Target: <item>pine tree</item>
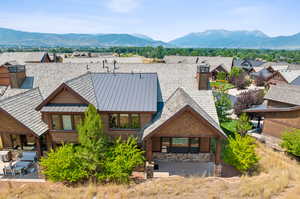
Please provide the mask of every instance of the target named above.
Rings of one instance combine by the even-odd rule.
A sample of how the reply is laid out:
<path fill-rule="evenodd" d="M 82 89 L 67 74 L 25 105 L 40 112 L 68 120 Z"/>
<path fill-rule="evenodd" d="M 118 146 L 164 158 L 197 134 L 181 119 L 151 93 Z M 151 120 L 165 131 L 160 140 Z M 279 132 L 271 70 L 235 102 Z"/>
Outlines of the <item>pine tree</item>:
<path fill-rule="evenodd" d="M 103 172 L 105 160 L 105 156 L 108 149 L 108 140 L 103 131 L 103 124 L 101 118 L 96 109 L 93 105 L 89 105 L 87 110 L 85 113 L 85 117 L 82 123 L 78 125 L 79 142 L 81 145 L 78 154 L 83 160 L 83 164 L 90 174 L 90 176 L 96 176 L 96 173 Z"/>

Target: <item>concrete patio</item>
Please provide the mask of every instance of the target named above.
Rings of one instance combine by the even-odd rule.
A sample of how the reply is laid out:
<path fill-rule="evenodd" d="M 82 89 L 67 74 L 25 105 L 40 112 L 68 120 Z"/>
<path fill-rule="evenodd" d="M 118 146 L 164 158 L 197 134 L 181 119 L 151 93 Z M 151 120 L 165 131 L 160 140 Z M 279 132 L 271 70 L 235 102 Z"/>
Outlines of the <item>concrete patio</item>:
<path fill-rule="evenodd" d="M 212 162 L 187 162 L 171 161 L 165 162 L 167 161 L 155 161 L 156 165 L 157 163 L 159 168 L 158 170 L 154 170 L 154 177 L 159 177 L 180 176 L 187 177 L 194 176 L 200 176 L 202 177 L 213 176 L 214 172 L 214 163 Z"/>

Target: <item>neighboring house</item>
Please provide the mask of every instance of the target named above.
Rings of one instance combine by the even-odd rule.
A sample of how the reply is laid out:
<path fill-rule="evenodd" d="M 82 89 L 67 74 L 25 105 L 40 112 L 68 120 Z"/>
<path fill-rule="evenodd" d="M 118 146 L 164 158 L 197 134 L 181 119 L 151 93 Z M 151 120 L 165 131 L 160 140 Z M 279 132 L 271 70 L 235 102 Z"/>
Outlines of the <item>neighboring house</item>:
<path fill-rule="evenodd" d="M 121 137 L 125 139 L 129 136 L 139 137 L 139 142 L 145 150 L 149 161 L 165 159 L 166 157 L 176 160 L 181 160 L 214 161 L 219 165 L 221 156 L 221 141 L 227 137 L 220 128 L 213 97 L 212 91 L 209 87 L 209 68 L 195 65 L 169 64 L 118 64 L 118 72 L 108 72 L 98 64 L 89 64 L 89 70 L 94 72 L 86 72 L 86 64 L 49 64 L 45 67 L 41 67 L 37 64 L 27 66 L 27 75 L 36 78 L 32 86 L 40 88 L 25 92 L 18 89 L 9 88 L 2 98 L 0 108 L 11 114 L 12 122 L 0 123 L 0 129 L 8 129 L 1 133 L 1 137 L 11 138 L 10 142 L 2 139 L 7 147 L 17 147 L 18 144 L 11 145 L 12 140 L 18 139 L 22 141 L 23 146 L 29 143 L 24 141 L 30 134 L 35 135 L 35 145 L 40 153 L 45 148 L 49 149 L 67 142 L 77 143 L 78 135 L 76 131 L 76 126 L 83 118 L 83 114 L 89 104 L 93 104 L 98 110 L 104 124 L 104 131 L 111 137 Z M 23 127 L 19 129 L 15 128 L 16 124 Z M 28 106 L 29 101 L 35 102 Z M 0 119 L 5 119 L 6 113 Z M 38 114 L 40 119 L 35 120 Z M 30 129 L 25 132 L 25 127 Z M 18 110 L 13 108 L 20 106 Z M 216 149 L 214 154 L 212 148 Z M 22 94 L 14 95 L 18 92 Z M 211 147 L 212 143 L 216 145 Z M 139 72 L 131 72 L 135 70 Z"/>
<path fill-rule="evenodd" d="M 300 70 L 281 70 L 274 72 L 272 76 L 267 80 L 267 84 L 269 85 L 286 84 L 296 84 L 297 80 L 296 80 L 300 75 Z"/>
<path fill-rule="evenodd" d="M 278 85 L 274 86 L 271 86 L 265 97 L 266 103 L 262 105 L 256 106 L 244 111 L 251 115 L 260 118 L 264 118 L 263 126 L 262 128 L 262 132 L 264 135 L 271 136 L 278 138 L 281 138 L 283 132 L 292 128 L 300 129 L 300 86 L 284 85 Z"/>
<path fill-rule="evenodd" d="M 233 66 L 242 68 L 243 69 L 247 72 L 256 72 L 258 71 L 254 71 L 253 68 L 258 67 L 259 67 L 265 63 L 265 62 L 259 60 L 243 59 L 233 59 Z"/>
<path fill-rule="evenodd" d="M 17 64 L 21 64 L 23 65 L 29 63 L 48 63 L 52 61 L 48 53 L 44 52 L 5 52 L 0 54 L 0 65 L 4 65 L 6 63 L 10 63 L 13 65 Z M 11 63 L 12 62 L 14 63 Z"/>
<path fill-rule="evenodd" d="M 26 69 L 24 65 L 12 65 L 9 63 L 5 63 L 4 65 L 0 66 L 0 86 L 9 86 L 12 88 L 20 88 L 22 84 L 26 77 Z M 1 96 L 1 92 L 0 94 Z"/>

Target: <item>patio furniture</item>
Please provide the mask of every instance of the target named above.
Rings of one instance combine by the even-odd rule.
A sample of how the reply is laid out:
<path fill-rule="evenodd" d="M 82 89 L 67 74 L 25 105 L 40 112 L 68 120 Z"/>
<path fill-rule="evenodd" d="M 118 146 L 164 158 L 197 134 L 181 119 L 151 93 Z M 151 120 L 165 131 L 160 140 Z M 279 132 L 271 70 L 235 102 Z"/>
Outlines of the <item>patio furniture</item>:
<path fill-rule="evenodd" d="M 11 161 L 8 166 L 4 166 L 3 171 L 4 176 L 10 175 L 15 176 L 15 174 L 12 163 Z"/>
<path fill-rule="evenodd" d="M 0 160 L 3 162 L 9 162 L 11 159 L 11 152 L 6 150 L 2 150 L 4 151 L 0 151 Z"/>
<path fill-rule="evenodd" d="M 37 161 L 37 153 L 34 151 L 29 151 L 27 152 L 22 152 L 22 158 L 21 156 L 20 161 L 35 162 Z"/>
<path fill-rule="evenodd" d="M 29 169 L 32 165 L 33 163 L 32 162 L 24 161 L 20 161 L 16 162 L 13 166 L 13 170 L 15 174 L 19 174 L 22 175 L 26 173 L 27 173 L 27 169 Z"/>

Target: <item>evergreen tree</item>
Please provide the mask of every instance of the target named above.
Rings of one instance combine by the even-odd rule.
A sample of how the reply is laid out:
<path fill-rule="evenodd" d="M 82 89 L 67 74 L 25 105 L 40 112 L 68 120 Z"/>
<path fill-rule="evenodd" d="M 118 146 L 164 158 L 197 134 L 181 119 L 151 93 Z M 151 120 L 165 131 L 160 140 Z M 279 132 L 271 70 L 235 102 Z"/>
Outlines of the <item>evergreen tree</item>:
<path fill-rule="evenodd" d="M 89 171 L 90 175 L 94 177 L 98 172 L 103 172 L 105 160 L 105 155 L 108 149 L 108 140 L 103 131 L 103 124 L 101 118 L 96 109 L 93 105 L 89 105 L 87 110 L 85 113 L 85 117 L 82 123 L 78 125 L 79 142 L 81 145 L 80 150 L 78 154 L 81 158 L 83 160 L 83 164 L 88 171 Z"/>
<path fill-rule="evenodd" d="M 248 116 L 244 113 L 243 112 L 237 121 L 236 131 L 242 135 L 242 136 L 246 135 L 247 131 L 251 130 L 252 129 L 252 125 L 250 124 Z"/>

